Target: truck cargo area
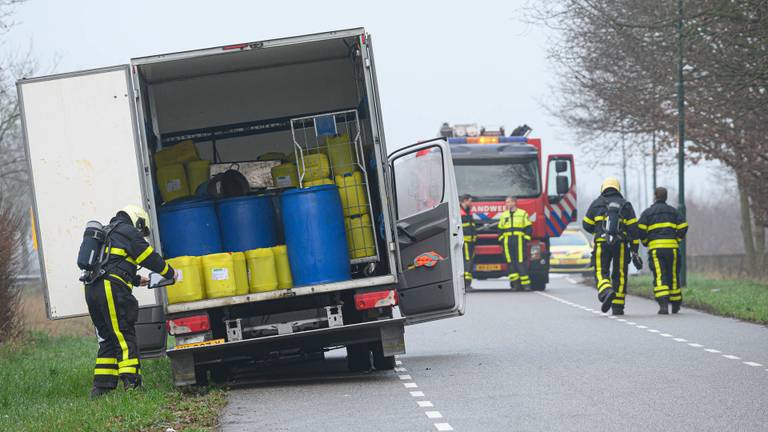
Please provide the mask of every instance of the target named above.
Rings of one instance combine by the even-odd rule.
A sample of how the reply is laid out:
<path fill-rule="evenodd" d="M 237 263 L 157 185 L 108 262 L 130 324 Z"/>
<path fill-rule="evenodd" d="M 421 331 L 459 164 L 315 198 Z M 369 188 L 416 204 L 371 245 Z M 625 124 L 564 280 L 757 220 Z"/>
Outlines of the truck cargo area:
<path fill-rule="evenodd" d="M 373 235 L 365 253 L 350 253 L 351 279 L 325 284 L 314 284 L 295 288 L 169 304 L 166 311 L 172 313 L 377 285 L 395 284 L 394 261 L 385 229 L 389 223 L 383 203 L 382 164 L 385 158 L 374 144 L 367 83 L 364 76 L 359 33 L 351 36 L 296 43 L 247 44 L 193 52 L 133 59 L 132 70 L 140 93 L 144 140 L 143 156 L 151 168 L 145 175 L 145 185 L 154 199 L 154 211 L 162 210 L 164 201 L 156 175 L 158 168 L 153 157 L 154 153 L 192 140 L 200 158 L 211 162 L 211 175 L 229 169 L 239 170 L 248 176 L 248 168 L 255 163 L 269 164 L 264 157 L 278 153 L 296 161 L 300 188 L 312 185 L 306 178 L 302 180 L 302 160 L 322 151 L 324 141 L 316 119 L 334 119 L 336 136 L 348 139 L 355 150 L 355 169 L 361 173 L 369 207 L 366 223 Z M 272 195 L 278 215 L 275 234 L 279 244 L 284 242 L 277 196 L 284 191 L 276 184 L 252 186 L 252 192 Z M 164 231 L 161 225 L 156 244 L 163 244 Z"/>

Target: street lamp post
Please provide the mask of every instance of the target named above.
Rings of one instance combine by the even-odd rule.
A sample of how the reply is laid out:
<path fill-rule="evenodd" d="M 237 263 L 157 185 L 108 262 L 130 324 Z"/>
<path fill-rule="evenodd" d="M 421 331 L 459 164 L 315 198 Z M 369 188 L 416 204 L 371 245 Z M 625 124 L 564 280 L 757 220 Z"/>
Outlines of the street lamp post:
<path fill-rule="evenodd" d="M 678 54 L 677 83 L 678 125 L 678 180 L 679 210 L 684 218 L 686 213 L 685 202 L 685 175 L 684 171 L 685 167 L 684 154 L 685 132 L 685 115 L 684 92 L 683 61 L 683 0 L 677 0 L 677 23 L 676 28 L 677 32 Z M 684 239 L 680 244 L 680 267 L 679 282 L 680 286 L 686 286 L 687 279 L 686 270 L 686 243 Z"/>

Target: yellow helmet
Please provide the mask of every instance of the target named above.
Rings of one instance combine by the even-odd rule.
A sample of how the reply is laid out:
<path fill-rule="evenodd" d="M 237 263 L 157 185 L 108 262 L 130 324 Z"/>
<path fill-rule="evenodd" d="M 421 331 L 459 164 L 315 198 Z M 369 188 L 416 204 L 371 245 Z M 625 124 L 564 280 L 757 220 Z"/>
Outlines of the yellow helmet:
<path fill-rule="evenodd" d="M 601 193 L 605 191 L 606 189 L 611 188 L 615 189 L 618 193 L 621 191 L 620 184 L 618 179 L 613 177 L 608 177 L 610 178 L 606 178 L 602 184 L 601 189 Z"/>
<path fill-rule="evenodd" d="M 132 224 L 145 236 L 149 235 L 150 222 L 149 217 L 147 213 L 141 206 L 133 205 L 126 205 L 121 211 L 127 214 L 131 220 Z"/>

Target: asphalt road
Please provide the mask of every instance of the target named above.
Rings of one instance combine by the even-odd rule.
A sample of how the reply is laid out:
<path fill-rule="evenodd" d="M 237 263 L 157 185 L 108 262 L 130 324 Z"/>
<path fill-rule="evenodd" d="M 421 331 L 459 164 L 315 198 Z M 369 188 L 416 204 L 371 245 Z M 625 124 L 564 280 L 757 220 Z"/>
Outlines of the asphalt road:
<path fill-rule="evenodd" d="M 502 291 L 503 282 L 489 281 L 474 284 L 487 290 L 469 293 L 466 316 L 406 328 L 407 354 L 399 357 L 398 371 L 359 374 L 345 372 L 344 352 L 328 354 L 327 360 L 271 372 L 266 377 L 250 378 L 230 392 L 230 401 L 221 419 L 223 431 L 616 431 L 768 431 L 768 328 L 684 309 L 680 315 L 657 316 L 655 302 L 629 296 L 625 317 L 612 318 L 600 313 L 594 290 L 564 277 L 555 278 L 544 293 Z"/>

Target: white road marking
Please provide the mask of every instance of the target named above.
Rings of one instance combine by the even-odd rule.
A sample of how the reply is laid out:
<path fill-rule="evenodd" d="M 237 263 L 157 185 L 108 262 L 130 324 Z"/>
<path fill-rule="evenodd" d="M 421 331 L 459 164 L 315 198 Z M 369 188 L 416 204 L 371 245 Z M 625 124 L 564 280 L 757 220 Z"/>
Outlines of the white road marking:
<path fill-rule="evenodd" d="M 430 401 L 417 401 L 418 406 L 422 408 L 434 407 L 432 406 L 434 406 L 432 402 Z"/>
<path fill-rule="evenodd" d="M 418 385 L 416 383 L 410 382 L 408 383 L 404 383 L 405 388 L 418 388 Z"/>
<path fill-rule="evenodd" d="M 397 360 L 396 359 L 395 364 L 398 366 L 402 365 L 402 361 Z"/>
<path fill-rule="evenodd" d="M 399 379 L 402 380 L 410 380 L 413 378 L 409 375 L 399 375 Z"/>
<path fill-rule="evenodd" d="M 443 415 L 438 411 L 426 411 L 425 414 L 428 418 L 432 419 L 443 418 Z"/>
<path fill-rule="evenodd" d="M 453 431 L 454 429 L 447 423 L 435 423 L 434 425 L 438 431 Z"/>
<path fill-rule="evenodd" d="M 397 367 L 393 370 L 396 372 L 406 372 L 407 370 L 406 368 L 402 367 Z"/>
<path fill-rule="evenodd" d="M 410 394 L 413 397 L 423 397 L 425 396 L 423 391 L 411 391 Z"/>
<path fill-rule="evenodd" d="M 619 319 L 615 316 L 611 316 L 590 308 L 570 302 L 555 296 L 543 293 L 536 293 L 538 294 L 569 305 L 595 314 L 599 314 L 609 318 L 614 319 L 629 325 L 635 326 L 640 329 L 647 329 L 648 332 L 658 334 L 663 337 L 672 339 L 677 342 L 689 342 L 684 338 L 676 338 L 671 334 L 667 333 L 663 333 L 659 330 L 647 328 L 648 326 L 638 324 L 634 322 L 623 319 Z M 733 360 L 741 360 L 741 357 L 729 354 L 724 354 L 719 350 L 712 348 L 704 348 L 705 352 L 720 354 L 725 358 Z M 743 361 L 742 363 L 751 367 L 761 367 L 764 366 L 760 363 L 749 361 Z M 690 342 L 688 345 L 695 348 L 703 348 L 704 346 L 700 344 Z M 438 424 L 435 425 L 440 431 Z M 768 373 L 768 368 L 764 370 Z M 444 430 L 453 430 L 452 428 Z M 569 280 L 569 282 L 574 283 L 573 281 Z"/>

